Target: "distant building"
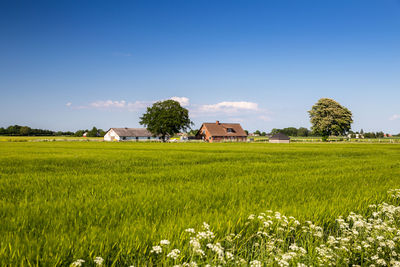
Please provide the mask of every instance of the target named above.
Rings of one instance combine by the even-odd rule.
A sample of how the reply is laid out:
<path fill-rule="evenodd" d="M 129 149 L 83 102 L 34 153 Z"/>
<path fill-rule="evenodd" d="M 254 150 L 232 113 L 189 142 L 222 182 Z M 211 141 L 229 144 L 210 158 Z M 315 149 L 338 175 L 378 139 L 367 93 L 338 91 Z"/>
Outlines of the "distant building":
<path fill-rule="evenodd" d="M 145 128 L 110 128 L 104 136 L 104 141 L 158 141 L 161 139 L 158 137 L 156 137 Z"/>
<path fill-rule="evenodd" d="M 220 123 L 218 120 L 214 123 L 203 123 L 196 135 L 197 138 L 203 140 L 207 142 L 246 142 L 248 136 L 239 123 Z"/>
<path fill-rule="evenodd" d="M 274 135 L 269 138 L 269 142 L 272 143 L 290 143 L 290 138 L 284 134 L 280 133 L 278 133 Z"/>

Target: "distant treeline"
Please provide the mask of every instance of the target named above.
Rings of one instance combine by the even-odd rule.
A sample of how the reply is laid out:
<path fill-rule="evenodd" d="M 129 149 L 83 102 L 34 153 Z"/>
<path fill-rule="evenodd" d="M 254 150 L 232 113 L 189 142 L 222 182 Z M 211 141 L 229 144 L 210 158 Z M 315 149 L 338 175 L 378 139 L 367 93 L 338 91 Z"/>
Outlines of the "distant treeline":
<path fill-rule="evenodd" d="M 319 136 L 315 134 L 310 130 L 304 127 L 297 128 L 293 127 L 286 127 L 288 128 L 278 129 L 276 128 L 272 129 L 271 133 L 269 134 L 273 135 L 278 133 L 282 133 L 288 136 L 306 137 L 313 136 Z M 389 136 L 389 135 L 384 133 L 383 131 L 375 132 L 365 132 L 362 130 L 358 132 L 349 131 L 350 137 L 355 138 L 358 136 L 360 137 L 367 138 L 383 138 Z M 265 132 L 261 132 L 258 130 L 253 133 L 261 136 L 265 136 L 268 134 Z M 400 134 L 396 135 L 393 135 L 393 137 L 400 137 Z"/>
<path fill-rule="evenodd" d="M 271 130 L 271 134 L 274 135 L 272 134 L 282 133 L 288 136 L 294 136 L 305 137 L 312 136 L 312 132 L 308 129 L 304 127 L 297 128 L 293 127 L 286 127 L 288 128 L 278 129 L 275 128 Z"/>
<path fill-rule="evenodd" d="M 6 128 L 0 127 L 0 135 L 13 136 L 71 136 L 82 137 L 85 132 L 87 137 L 101 137 L 105 135 L 105 131 L 101 129 L 94 127 L 90 130 L 86 129 L 87 130 L 79 130 L 75 132 L 69 131 L 54 131 L 50 130 L 40 129 L 31 128 L 27 126 L 13 125 L 15 126 L 10 126 Z"/>

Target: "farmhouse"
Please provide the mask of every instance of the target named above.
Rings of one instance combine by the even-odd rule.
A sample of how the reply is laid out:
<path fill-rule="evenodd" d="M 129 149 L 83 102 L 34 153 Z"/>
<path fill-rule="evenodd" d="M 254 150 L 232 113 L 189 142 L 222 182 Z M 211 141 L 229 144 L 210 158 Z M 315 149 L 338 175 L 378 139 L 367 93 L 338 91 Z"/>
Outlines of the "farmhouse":
<path fill-rule="evenodd" d="M 247 139 L 247 135 L 245 131 L 244 131 L 239 123 L 220 123 L 218 120 L 214 123 L 203 123 L 196 135 L 197 138 L 203 140 L 207 142 L 223 142 L 223 141 L 227 142 L 231 141 L 232 142 L 245 142 Z"/>
<path fill-rule="evenodd" d="M 269 142 L 272 143 L 290 143 L 290 138 L 284 134 L 280 133 L 278 133 L 274 135 L 269 138 Z"/>
<path fill-rule="evenodd" d="M 139 141 L 160 140 L 160 138 L 156 137 L 145 128 L 110 128 L 107 132 L 104 137 L 104 141 Z"/>

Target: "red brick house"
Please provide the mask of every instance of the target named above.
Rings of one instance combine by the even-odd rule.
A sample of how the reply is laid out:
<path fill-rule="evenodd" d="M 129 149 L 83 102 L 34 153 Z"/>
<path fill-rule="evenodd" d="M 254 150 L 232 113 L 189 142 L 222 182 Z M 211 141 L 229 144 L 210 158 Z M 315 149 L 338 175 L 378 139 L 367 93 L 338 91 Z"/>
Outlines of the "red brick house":
<path fill-rule="evenodd" d="M 220 123 L 218 120 L 214 123 L 203 123 L 196 135 L 197 138 L 203 140 L 207 142 L 245 142 L 247 139 L 247 135 L 239 123 Z"/>

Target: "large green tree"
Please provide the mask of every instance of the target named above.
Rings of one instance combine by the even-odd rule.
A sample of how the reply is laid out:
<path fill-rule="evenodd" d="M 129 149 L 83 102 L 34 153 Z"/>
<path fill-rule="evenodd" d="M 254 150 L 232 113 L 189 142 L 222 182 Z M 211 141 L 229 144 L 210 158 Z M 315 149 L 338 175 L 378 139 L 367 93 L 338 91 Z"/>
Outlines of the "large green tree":
<path fill-rule="evenodd" d="M 190 129 L 191 125 L 193 125 L 192 121 L 189 118 L 189 113 L 187 109 L 182 107 L 177 101 L 173 100 L 166 100 L 164 101 L 160 101 L 153 104 L 152 107 L 148 107 L 146 112 L 140 119 L 140 124 L 145 126 L 150 132 L 156 136 L 161 136 L 162 140 L 165 141 L 167 136 L 172 136 L 177 133 L 181 131 L 186 131 Z"/>
<path fill-rule="evenodd" d="M 321 135 L 325 142 L 330 135 L 345 135 L 351 128 L 351 123 L 353 122 L 352 115 L 351 111 L 337 102 L 332 99 L 326 98 L 321 98 L 312 108 L 309 112 L 310 119 L 312 126 L 312 131 L 317 134 Z"/>

